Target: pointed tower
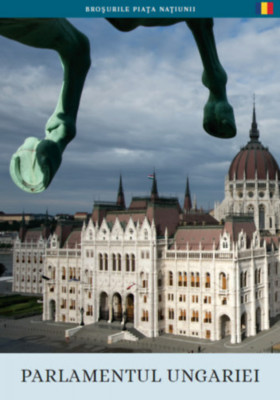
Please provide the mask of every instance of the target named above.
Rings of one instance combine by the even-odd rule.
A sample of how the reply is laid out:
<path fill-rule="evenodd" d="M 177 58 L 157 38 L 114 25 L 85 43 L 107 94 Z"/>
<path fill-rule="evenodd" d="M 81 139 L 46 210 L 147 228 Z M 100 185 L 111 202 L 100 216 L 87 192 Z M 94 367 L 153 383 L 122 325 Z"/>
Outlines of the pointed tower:
<path fill-rule="evenodd" d="M 156 175 L 154 171 L 153 178 L 153 182 L 151 192 L 151 201 L 153 202 L 159 198 L 158 193 L 157 184 Z"/>
<path fill-rule="evenodd" d="M 119 185 L 117 199 L 117 205 L 121 207 L 123 209 L 125 209 L 126 208 L 125 203 L 125 199 L 123 189 L 122 180 L 122 176 L 120 175 Z"/>
<path fill-rule="evenodd" d="M 185 193 L 184 206 L 184 212 L 186 213 L 191 211 L 192 207 L 191 194 L 190 195 L 189 180 L 187 176 L 186 187 Z"/>
<path fill-rule="evenodd" d="M 251 141 L 258 142 L 259 136 L 259 132 L 256 120 L 255 102 L 255 97 L 254 95 L 253 102 L 253 111 L 252 122 L 250 131 L 250 135 Z"/>

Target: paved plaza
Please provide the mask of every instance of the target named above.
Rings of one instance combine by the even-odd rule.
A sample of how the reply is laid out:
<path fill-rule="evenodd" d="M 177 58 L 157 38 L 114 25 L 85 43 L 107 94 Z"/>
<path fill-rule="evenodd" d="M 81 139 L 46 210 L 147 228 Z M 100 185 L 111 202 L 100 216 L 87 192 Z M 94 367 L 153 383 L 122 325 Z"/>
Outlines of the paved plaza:
<path fill-rule="evenodd" d="M 76 326 L 72 324 L 62 323 L 57 323 L 50 321 L 42 321 L 41 316 L 35 316 L 26 318 L 16 319 L 0 318 L 0 352 L 5 353 L 44 353 L 48 352 L 59 353 L 88 353 L 92 352 L 99 353 L 133 352 L 138 353 L 196 353 L 200 352 L 205 353 L 256 353 L 271 352 L 273 345 L 280 342 L 280 321 L 275 323 L 270 330 L 261 332 L 257 336 L 250 338 L 246 338 L 241 344 L 231 345 L 229 337 L 217 342 L 213 342 L 206 340 L 166 334 L 154 339 L 148 338 L 143 338 L 136 342 L 122 341 L 109 345 L 107 342 L 109 336 L 120 331 L 122 326 L 115 324 L 109 325 L 105 323 L 88 325 L 83 327 L 73 336 L 67 341 L 65 337 L 65 331 Z"/>
<path fill-rule="evenodd" d="M 68 340 L 65 339 L 65 331 L 78 326 L 74 324 L 49 321 L 42 321 L 42 316 L 36 316 L 17 319 L 7 318 L 0 317 L 0 353 L 114 353 L 118 352 L 137 353 L 254 353 L 270 353 L 274 344 L 280 343 L 280 320 L 274 322 L 269 330 L 260 332 L 258 335 L 244 340 L 240 344 L 232 345 L 229 337 L 219 341 L 212 342 L 208 340 L 165 334 L 157 338 L 143 338 L 136 342 L 122 341 L 108 345 L 108 336 L 121 331 L 121 325 L 116 323 L 108 324 L 104 323 L 98 323 L 84 326 L 73 336 Z M 11 282 L 5 280 L 0 283 L 0 293 L 5 294 L 11 293 Z"/>

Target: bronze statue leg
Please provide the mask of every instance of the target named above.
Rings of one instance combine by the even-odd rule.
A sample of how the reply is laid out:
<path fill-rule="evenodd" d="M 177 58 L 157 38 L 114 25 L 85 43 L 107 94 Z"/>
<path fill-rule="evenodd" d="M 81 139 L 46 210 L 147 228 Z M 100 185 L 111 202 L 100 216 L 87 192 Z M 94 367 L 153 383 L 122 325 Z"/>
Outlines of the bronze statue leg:
<path fill-rule="evenodd" d="M 47 188 L 59 167 L 61 162 L 63 152 L 68 143 L 76 136 L 76 121 L 80 99 L 84 83 L 90 64 L 90 52 L 88 39 L 65 19 L 8 19 L 0 21 L 0 34 L 24 44 L 34 47 L 52 49 L 58 52 L 61 59 L 64 72 L 63 83 L 56 108 L 46 125 L 46 137 L 42 140 L 32 137 L 28 138 L 12 157 L 10 167 L 11 176 L 16 184 L 25 191 L 33 193 L 41 192 Z"/>
<path fill-rule="evenodd" d="M 204 116 L 203 127 L 209 134 L 220 138 L 233 138 L 236 134 L 236 129 L 234 116 L 232 107 L 228 102 L 226 92 L 226 88 L 227 76 L 218 58 L 213 31 L 213 19 L 190 19 L 186 22 L 192 32 L 198 47 L 204 68 L 202 79 L 203 84 L 209 89 L 209 97 L 204 109 Z"/>

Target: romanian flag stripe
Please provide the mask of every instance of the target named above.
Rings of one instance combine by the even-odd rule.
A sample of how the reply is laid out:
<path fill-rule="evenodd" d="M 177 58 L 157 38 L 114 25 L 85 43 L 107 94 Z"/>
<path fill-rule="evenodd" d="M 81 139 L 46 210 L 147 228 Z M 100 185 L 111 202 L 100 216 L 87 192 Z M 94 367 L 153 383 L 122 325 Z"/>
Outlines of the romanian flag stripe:
<path fill-rule="evenodd" d="M 260 2 L 256 3 L 256 14 L 261 15 L 273 15 L 274 7 L 273 8 L 274 4 L 273 2 Z"/>

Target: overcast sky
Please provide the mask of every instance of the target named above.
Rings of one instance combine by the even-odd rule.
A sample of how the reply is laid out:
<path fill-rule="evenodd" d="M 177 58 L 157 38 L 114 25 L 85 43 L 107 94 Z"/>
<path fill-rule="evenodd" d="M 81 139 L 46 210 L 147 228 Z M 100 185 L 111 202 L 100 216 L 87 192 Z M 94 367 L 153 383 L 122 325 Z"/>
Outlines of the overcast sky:
<path fill-rule="evenodd" d="M 252 97 L 256 94 L 257 119 L 262 143 L 268 147 L 280 164 L 280 21 L 276 19 L 216 19 L 214 28 L 219 57 L 228 75 L 228 98 L 234 108 L 238 132 L 235 139 L 223 140 L 209 136 L 202 128 L 203 108 L 208 96 L 208 90 L 201 84 L 202 65 L 191 33 L 184 23 L 164 28 L 141 28 L 129 33 L 118 32 L 104 19 L 73 19 L 72 23 L 90 38 L 92 65 L 87 78 L 78 116 L 78 132 L 74 141 L 70 143 L 64 153 L 62 166 L 48 189 L 43 193 L 37 195 L 24 193 L 14 185 L 9 174 L 10 157 L 28 136 L 44 137 L 45 123 L 55 107 L 62 79 L 62 71 L 59 59 L 55 52 L 30 48 L 0 37 L 1 60 L 0 69 L 0 128 L 1 136 L 0 159 L 1 197 L 0 209 L 6 213 L 19 212 L 45 212 L 46 208 L 51 215 L 61 212 L 92 211 L 93 200 L 104 200 L 115 201 L 120 173 L 122 174 L 127 206 L 132 196 L 146 195 L 150 193 L 151 183 L 146 176 L 156 170 L 159 193 L 163 196 L 177 196 L 182 202 L 185 188 L 186 179 L 189 175 L 191 194 L 196 196 L 198 206 L 211 209 L 216 201 L 222 201 L 224 193 L 224 179 L 233 158 L 240 148 L 247 143 L 252 116 Z"/>

